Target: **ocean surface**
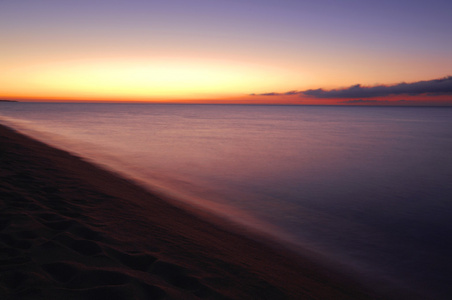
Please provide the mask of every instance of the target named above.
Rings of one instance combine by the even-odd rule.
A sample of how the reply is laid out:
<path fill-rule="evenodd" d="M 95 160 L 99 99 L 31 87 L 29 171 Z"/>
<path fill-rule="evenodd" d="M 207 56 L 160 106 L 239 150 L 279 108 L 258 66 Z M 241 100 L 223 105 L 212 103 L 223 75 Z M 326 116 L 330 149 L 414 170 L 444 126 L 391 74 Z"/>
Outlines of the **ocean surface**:
<path fill-rule="evenodd" d="M 370 281 L 379 282 L 383 288 L 399 287 L 422 293 L 431 299 L 446 299 L 452 296 L 452 107 L 363 107 L 232 105 L 128 104 L 26 103 L 0 103 L 0 122 L 30 135 L 124 174 L 151 188 L 195 207 L 200 207 L 247 228 L 270 235 L 281 244 L 295 245 L 338 263 Z"/>

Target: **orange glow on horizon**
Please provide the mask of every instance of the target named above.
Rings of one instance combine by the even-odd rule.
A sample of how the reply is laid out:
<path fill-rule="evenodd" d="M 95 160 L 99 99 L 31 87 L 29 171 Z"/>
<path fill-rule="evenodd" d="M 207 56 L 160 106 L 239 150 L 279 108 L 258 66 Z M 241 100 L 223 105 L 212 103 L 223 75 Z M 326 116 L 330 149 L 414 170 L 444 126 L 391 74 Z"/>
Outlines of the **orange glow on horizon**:
<path fill-rule="evenodd" d="M 266 67 L 257 65 L 210 59 L 162 57 L 151 59 L 139 58 L 133 59 L 91 60 L 46 62 L 10 68 L 7 76 L 0 74 L 0 80 L 4 88 L 0 93 L 0 97 L 11 99 L 83 100 L 116 101 L 126 100 L 145 101 L 171 101 L 183 99 L 190 100 L 200 100 L 224 98 L 234 98 L 256 90 L 264 92 L 269 88 L 289 88 L 288 78 L 300 78 L 294 73 L 283 72 L 275 67 Z"/>

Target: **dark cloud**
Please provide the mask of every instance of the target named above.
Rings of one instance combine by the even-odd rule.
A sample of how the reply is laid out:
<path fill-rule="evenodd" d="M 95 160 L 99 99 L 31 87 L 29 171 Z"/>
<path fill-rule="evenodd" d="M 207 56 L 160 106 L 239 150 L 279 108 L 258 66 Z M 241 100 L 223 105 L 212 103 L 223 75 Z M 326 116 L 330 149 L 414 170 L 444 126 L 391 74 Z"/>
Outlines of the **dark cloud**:
<path fill-rule="evenodd" d="M 360 98 L 381 97 L 393 95 L 452 95 L 452 76 L 445 77 L 445 78 L 427 81 L 420 81 L 412 83 L 402 83 L 390 86 L 382 85 L 370 87 L 367 87 L 359 85 L 355 85 L 348 88 L 331 90 L 327 91 L 322 89 L 310 90 L 303 91 L 302 94 L 306 96 L 312 96 L 318 98 Z"/>
<path fill-rule="evenodd" d="M 282 95 L 279 93 L 272 92 L 268 93 L 258 94 L 261 96 L 271 96 Z"/>
<path fill-rule="evenodd" d="M 369 87 L 358 84 L 347 88 L 330 90 L 318 89 L 311 89 L 303 91 L 291 91 L 284 93 L 279 93 L 273 92 L 269 93 L 259 94 L 261 96 L 271 96 L 294 95 L 306 96 L 318 98 L 340 98 L 344 99 L 351 98 L 364 98 L 381 97 L 393 95 L 452 95 L 452 76 L 448 76 L 440 79 L 425 81 L 420 81 L 412 83 L 401 83 L 394 85 L 381 85 Z M 355 102 L 360 100 L 351 100 Z"/>

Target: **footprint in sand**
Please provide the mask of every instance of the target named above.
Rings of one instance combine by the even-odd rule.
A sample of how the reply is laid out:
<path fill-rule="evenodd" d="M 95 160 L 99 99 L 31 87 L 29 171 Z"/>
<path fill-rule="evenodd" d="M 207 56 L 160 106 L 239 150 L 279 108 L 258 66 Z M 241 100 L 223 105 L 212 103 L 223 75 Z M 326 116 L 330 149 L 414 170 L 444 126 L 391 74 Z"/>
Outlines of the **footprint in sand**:
<path fill-rule="evenodd" d="M 21 251 L 15 248 L 8 247 L 4 245 L 0 244 L 0 258 L 3 259 L 8 259 L 14 257 L 15 257 L 21 254 Z"/>
<path fill-rule="evenodd" d="M 135 270 L 144 271 L 148 270 L 149 267 L 158 259 L 153 256 L 145 253 L 128 253 L 115 250 L 111 249 L 110 252 L 111 252 L 113 257 L 117 258 L 121 263 L 130 268 Z"/>
<path fill-rule="evenodd" d="M 71 282 L 71 286 L 76 287 L 86 287 L 105 286 L 109 286 L 122 285 L 131 281 L 131 277 L 123 273 L 116 271 L 97 269 L 93 269 L 89 270 L 84 270 L 78 274 L 77 278 Z M 85 286 L 88 282 L 89 286 Z"/>
<path fill-rule="evenodd" d="M 76 240 L 70 245 L 71 249 L 72 249 L 83 255 L 88 256 L 94 256 L 94 255 L 102 253 L 102 248 L 96 243 L 91 241 L 85 240 Z"/>
<path fill-rule="evenodd" d="M 34 239 L 38 237 L 36 233 L 32 231 L 28 230 L 24 230 L 16 233 L 19 238 L 27 239 L 30 240 Z"/>
<path fill-rule="evenodd" d="M 170 284 L 182 289 L 194 291 L 195 290 L 199 290 L 205 288 L 196 278 L 186 275 L 186 270 L 180 266 L 162 261 L 157 261 L 151 265 L 150 274 L 154 274 L 160 277 Z"/>
<path fill-rule="evenodd" d="M 57 281 L 63 283 L 65 283 L 71 280 L 79 272 L 76 267 L 68 263 L 60 262 L 54 262 L 56 263 L 51 263 L 42 265 L 42 268 L 49 274 Z"/>
<path fill-rule="evenodd" d="M 44 222 L 42 224 L 51 229 L 59 231 L 64 231 L 71 227 L 73 224 L 74 226 L 75 221 L 69 220 L 64 220 L 62 221 Z"/>
<path fill-rule="evenodd" d="M 145 299 L 162 299 L 166 294 L 163 290 L 155 286 L 150 285 L 146 284 L 142 284 L 141 286 L 143 289 L 145 293 Z"/>
<path fill-rule="evenodd" d="M 78 236 L 83 239 L 94 241 L 102 241 L 103 237 L 101 233 L 94 231 L 89 228 L 78 223 L 71 228 L 70 228 L 69 232 L 70 232 L 76 236 Z"/>
<path fill-rule="evenodd" d="M 48 228 L 59 231 L 64 231 L 68 229 L 72 226 L 76 224 L 77 224 L 77 222 L 73 220 L 69 220 L 57 214 L 51 213 L 41 213 L 36 215 L 38 219 L 38 221 Z"/>
<path fill-rule="evenodd" d="M 11 234 L 2 233 L 1 235 L 0 233 L 0 241 L 9 246 L 10 246 L 14 248 L 26 250 L 31 248 L 32 244 L 31 242 L 27 240 L 19 239 L 15 236 Z"/>
<path fill-rule="evenodd" d="M 20 266 L 28 263 L 31 262 L 31 259 L 27 257 L 21 256 L 13 256 L 15 257 L 11 257 L 4 259 L 0 259 L 0 266 L 3 268 L 19 267 Z M 2 254 L 1 252 L 0 255 Z"/>
<path fill-rule="evenodd" d="M 63 218 L 57 214 L 51 213 L 40 213 L 36 215 L 39 218 L 45 221 L 61 221 L 65 219 Z"/>
<path fill-rule="evenodd" d="M 58 236 L 53 240 L 60 244 L 85 256 L 92 256 L 103 253 L 102 249 L 96 242 L 88 240 L 82 239 L 77 239 L 72 237 L 67 234 L 63 234 Z"/>

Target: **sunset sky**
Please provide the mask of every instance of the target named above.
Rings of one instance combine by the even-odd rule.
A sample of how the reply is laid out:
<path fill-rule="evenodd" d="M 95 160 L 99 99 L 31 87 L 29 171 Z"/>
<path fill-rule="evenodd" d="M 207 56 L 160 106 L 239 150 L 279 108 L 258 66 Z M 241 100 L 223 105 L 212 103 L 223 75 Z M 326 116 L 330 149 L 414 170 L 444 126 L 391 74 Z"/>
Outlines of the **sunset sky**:
<path fill-rule="evenodd" d="M 368 1 L 334 0 L 305 1 L 297 0 L 205 0 L 163 1 L 75 0 L 71 1 L 51 0 L 0 0 L 0 99 L 45 100 L 175 101 L 228 103 L 364 104 L 419 104 L 452 105 L 452 62 L 452 0 L 403 1 L 393 0 Z"/>

